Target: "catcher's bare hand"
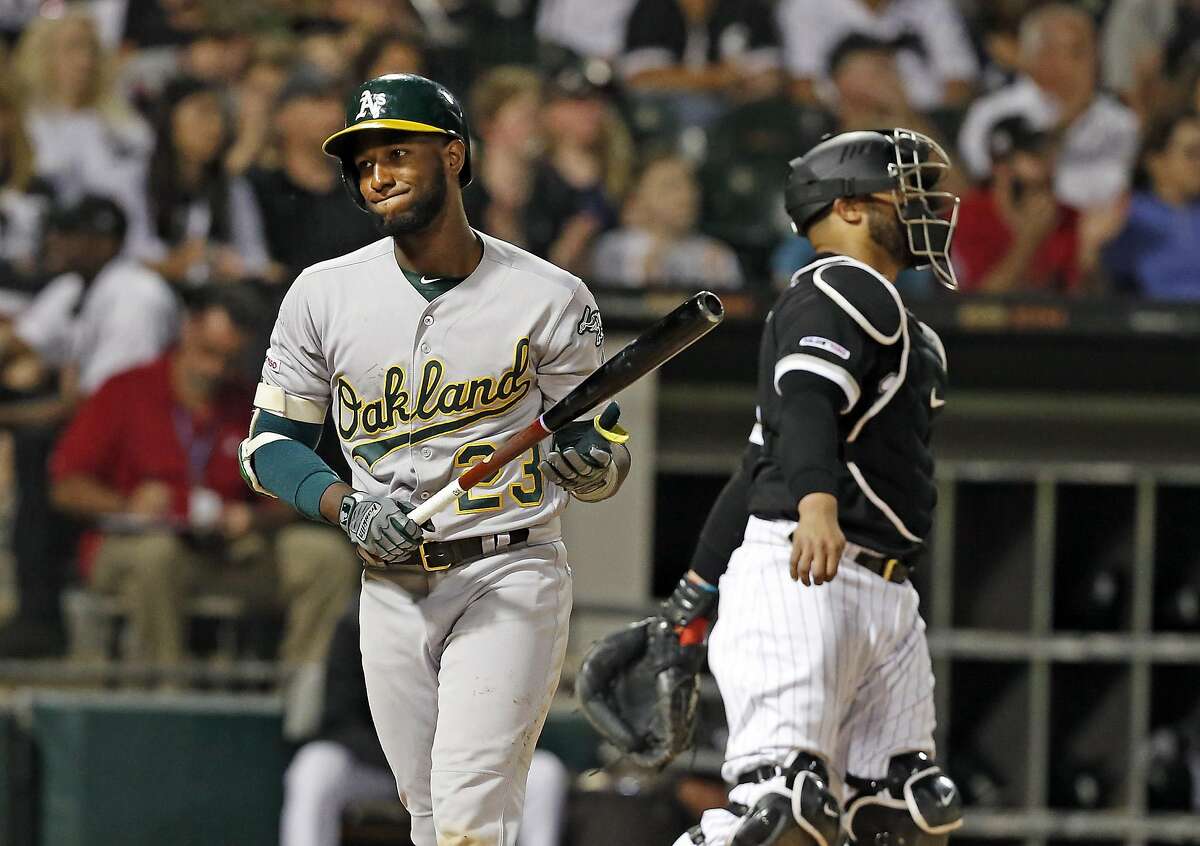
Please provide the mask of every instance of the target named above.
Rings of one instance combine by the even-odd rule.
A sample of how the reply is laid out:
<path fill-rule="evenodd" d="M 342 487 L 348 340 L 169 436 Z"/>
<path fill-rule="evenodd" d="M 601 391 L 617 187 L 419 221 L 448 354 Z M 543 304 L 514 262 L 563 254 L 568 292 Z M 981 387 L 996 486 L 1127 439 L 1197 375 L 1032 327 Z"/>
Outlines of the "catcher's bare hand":
<path fill-rule="evenodd" d="M 826 493 L 811 493 L 802 499 L 798 506 L 799 522 L 792 536 L 792 549 L 790 561 L 790 573 L 793 580 L 800 580 L 805 586 L 822 584 L 835 578 L 846 541 L 838 523 L 836 498 Z"/>

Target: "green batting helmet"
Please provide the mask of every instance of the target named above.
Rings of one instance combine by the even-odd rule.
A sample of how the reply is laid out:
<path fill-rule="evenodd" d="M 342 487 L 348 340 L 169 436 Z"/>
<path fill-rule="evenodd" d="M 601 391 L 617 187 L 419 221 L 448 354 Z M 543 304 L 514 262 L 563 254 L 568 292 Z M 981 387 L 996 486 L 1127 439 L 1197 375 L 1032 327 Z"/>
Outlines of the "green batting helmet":
<path fill-rule="evenodd" d="M 470 136 L 462 105 L 449 90 L 433 80 L 414 74 L 388 74 L 368 81 L 359 86 L 346 104 L 345 127 L 325 140 L 322 149 L 326 154 L 338 158 L 341 164 L 342 178 L 355 201 L 361 208 L 367 208 L 360 192 L 349 155 L 354 133 L 378 129 L 412 132 L 445 134 L 461 140 L 467 149 L 458 181 L 464 188 L 471 180 Z"/>

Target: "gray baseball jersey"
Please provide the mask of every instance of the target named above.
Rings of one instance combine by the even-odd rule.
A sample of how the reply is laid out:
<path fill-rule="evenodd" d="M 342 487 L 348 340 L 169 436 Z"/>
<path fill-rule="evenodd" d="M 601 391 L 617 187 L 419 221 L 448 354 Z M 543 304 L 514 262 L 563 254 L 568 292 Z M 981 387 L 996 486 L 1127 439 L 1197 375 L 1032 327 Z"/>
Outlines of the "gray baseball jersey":
<path fill-rule="evenodd" d="M 447 293 L 427 302 L 399 269 L 389 237 L 351 253 L 310 267 L 297 278 L 281 305 L 262 373 L 262 381 L 301 401 L 318 420 L 329 406 L 357 489 L 420 504 L 567 393 L 602 362 L 603 331 L 595 301 L 580 279 L 510 244 L 481 233 L 483 258 L 475 271 Z M 433 541 L 488 534 L 549 523 L 565 505 L 567 493 L 542 478 L 537 468 L 541 449 L 537 447 L 459 499 L 455 507 L 434 517 Z"/>

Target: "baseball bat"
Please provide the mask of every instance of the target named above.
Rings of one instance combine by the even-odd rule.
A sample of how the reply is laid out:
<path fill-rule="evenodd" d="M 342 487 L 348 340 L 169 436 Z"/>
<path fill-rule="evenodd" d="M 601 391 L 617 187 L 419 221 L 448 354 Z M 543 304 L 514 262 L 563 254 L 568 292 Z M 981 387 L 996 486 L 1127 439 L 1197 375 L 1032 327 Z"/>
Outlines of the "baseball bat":
<path fill-rule="evenodd" d="M 643 376 L 659 367 L 716 327 L 724 317 L 723 305 L 715 294 L 702 290 L 650 327 L 587 377 L 569 393 L 522 430 L 500 444 L 489 459 L 474 464 L 409 514 L 410 519 L 421 524 L 509 462 L 564 425 L 581 417 Z"/>

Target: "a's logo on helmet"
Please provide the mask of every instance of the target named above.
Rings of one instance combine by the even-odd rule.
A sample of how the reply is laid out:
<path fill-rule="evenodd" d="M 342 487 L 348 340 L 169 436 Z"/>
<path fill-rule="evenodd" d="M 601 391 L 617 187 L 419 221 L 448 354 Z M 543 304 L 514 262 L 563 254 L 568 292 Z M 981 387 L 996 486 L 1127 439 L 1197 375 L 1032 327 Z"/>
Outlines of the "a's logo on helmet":
<path fill-rule="evenodd" d="M 362 92 L 360 100 L 360 108 L 355 118 L 356 121 L 362 118 L 369 112 L 372 119 L 378 118 L 386 102 L 386 93 L 373 93 L 368 90 Z"/>

